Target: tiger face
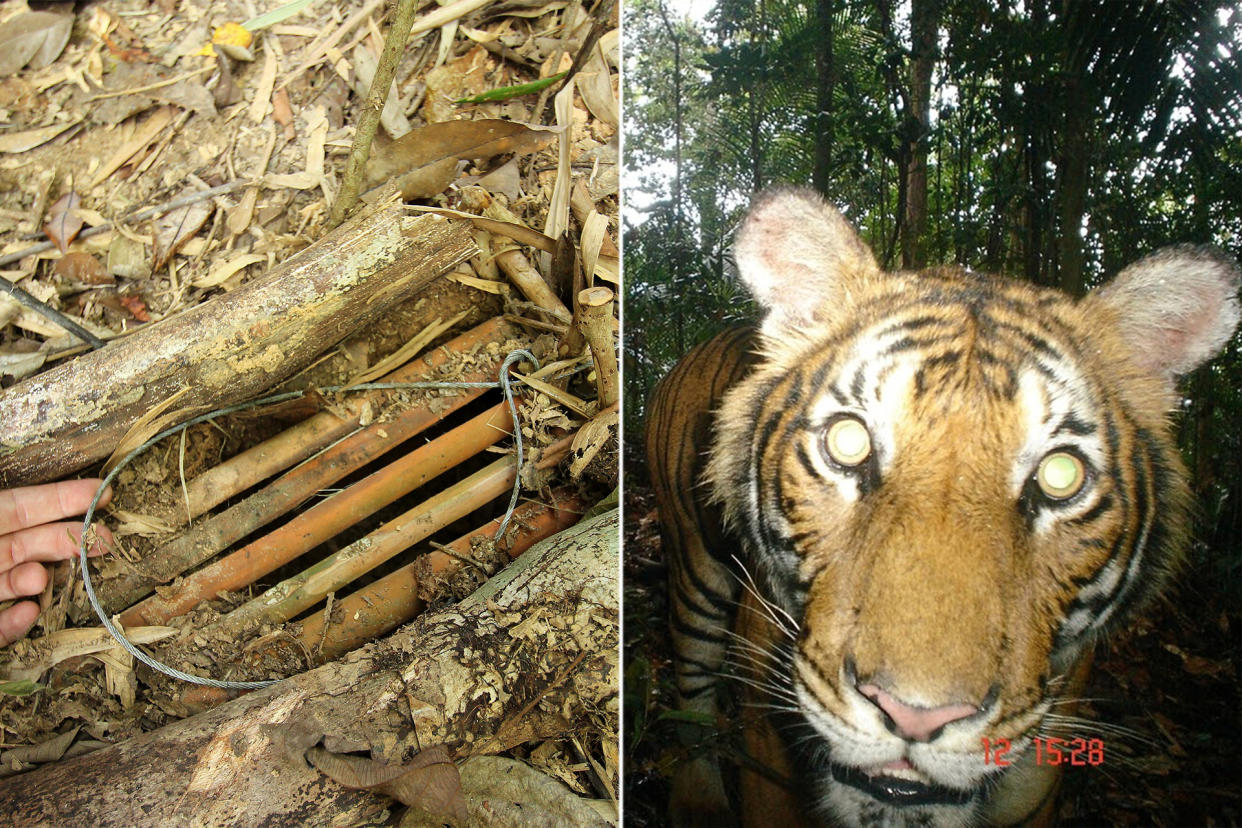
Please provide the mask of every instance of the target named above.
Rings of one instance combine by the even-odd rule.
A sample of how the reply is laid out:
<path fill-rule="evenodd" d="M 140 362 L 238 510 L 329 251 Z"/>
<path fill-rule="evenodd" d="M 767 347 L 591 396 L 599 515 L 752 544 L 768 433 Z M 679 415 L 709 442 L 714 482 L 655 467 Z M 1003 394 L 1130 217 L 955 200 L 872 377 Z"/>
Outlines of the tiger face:
<path fill-rule="evenodd" d="M 1238 273 L 1231 262 L 1206 249 L 1178 248 L 1155 253 L 1081 300 L 1023 283 L 944 269 L 920 273 L 884 273 L 839 213 L 808 192 L 784 190 L 761 196 L 739 234 L 735 249 L 740 273 L 764 309 L 757 367 L 722 399 L 707 474 L 714 497 L 743 546 L 753 599 L 772 644 L 765 675 L 753 678 L 786 713 L 778 726 L 812 811 L 846 824 L 955 825 L 1020 818 L 1047 793 L 1029 759 L 1033 738 L 1056 734 L 1057 706 L 1097 635 L 1117 626 L 1166 582 L 1185 545 L 1189 487 L 1167 423 L 1177 378 L 1221 348 L 1238 323 Z M 990 760 L 984 746 L 1004 739 L 1025 765 L 1012 771 Z"/>

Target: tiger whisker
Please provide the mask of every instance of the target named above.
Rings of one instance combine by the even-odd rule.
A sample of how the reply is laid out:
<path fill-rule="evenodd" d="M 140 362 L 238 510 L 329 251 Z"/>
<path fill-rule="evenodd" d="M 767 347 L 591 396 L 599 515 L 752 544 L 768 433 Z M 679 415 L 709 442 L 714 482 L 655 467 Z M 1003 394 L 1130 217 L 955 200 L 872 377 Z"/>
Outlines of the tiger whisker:
<path fill-rule="evenodd" d="M 792 640 L 796 640 L 800 627 L 799 623 L 790 613 L 767 598 L 761 593 L 753 576 L 746 565 L 737 555 L 731 556 L 736 565 L 736 570 L 746 577 L 744 579 L 734 572 L 734 576 L 741 585 L 745 589 L 756 599 L 774 625 L 783 632 Z"/>

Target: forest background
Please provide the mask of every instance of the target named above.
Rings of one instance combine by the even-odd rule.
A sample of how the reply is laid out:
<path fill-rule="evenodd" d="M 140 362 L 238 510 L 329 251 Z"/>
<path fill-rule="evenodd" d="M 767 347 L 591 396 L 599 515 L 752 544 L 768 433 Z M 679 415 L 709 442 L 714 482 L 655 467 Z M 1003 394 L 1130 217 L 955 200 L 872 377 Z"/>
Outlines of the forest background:
<path fill-rule="evenodd" d="M 1169 244 L 1211 244 L 1242 257 L 1242 10 L 1236 3 L 1187 0 L 908 0 L 722 0 L 700 20 L 687 17 L 685 3 L 627 0 L 625 24 L 625 416 L 627 489 L 635 521 L 644 516 L 643 407 L 655 383 L 687 349 L 727 325 L 755 317 L 752 305 L 730 271 L 729 244 L 751 194 L 773 183 L 809 184 L 840 206 L 887 268 L 952 263 L 1082 293 L 1149 252 Z M 1200 817 L 1237 823 L 1241 807 L 1234 769 L 1239 765 L 1238 674 L 1242 636 L 1242 358 L 1236 337 L 1219 359 L 1186 381 L 1180 436 L 1201 508 L 1193 557 L 1159 635 L 1133 640 L 1148 666 L 1119 677 L 1103 693 L 1134 700 L 1134 730 L 1161 744 L 1160 756 L 1132 756 L 1106 777 L 1136 771 L 1131 790 L 1100 795 L 1131 799 L 1088 805 L 1110 821 L 1125 809 L 1161 821 L 1143 800 L 1160 797 L 1170 818 Z M 631 816 L 659 784 L 669 759 L 660 746 L 670 696 L 660 639 L 661 561 L 656 548 L 627 568 L 627 607 L 643 607 L 642 618 L 627 616 L 630 703 L 627 711 Z M 1191 683 L 1153 681 L 1151 675 L 1187 677 Z M 1202 646 L 1188 655 L 1187 640 Z"/>

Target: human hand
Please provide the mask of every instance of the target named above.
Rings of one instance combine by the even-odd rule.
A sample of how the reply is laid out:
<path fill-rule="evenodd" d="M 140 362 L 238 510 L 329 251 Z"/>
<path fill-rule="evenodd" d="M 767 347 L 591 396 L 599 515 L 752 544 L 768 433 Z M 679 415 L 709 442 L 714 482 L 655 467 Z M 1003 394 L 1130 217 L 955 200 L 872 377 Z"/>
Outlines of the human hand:
<path fill-rule="evenodd" d="M 48 573 L 42 563 L 68 559 L 77 555 L 81 537 L 81 522 L 52 522 L 85 512 L 101 482 L 96 479 L 83 479 L 0 491 L 0 601 L 40 594 L 46 588 Z M 0 612 L 0 646 L 5 646 L 25 636 L 38 618 L 40 607 L 35 601 L 22 601 Z M 111 533 L 102 525 L 98 529 L 99 541 L 91 551 L 91 555 L 101 554 L 112 539 Z M 105 505 L 112 498 L 110 489 L 102 497 L 99 506 Z"/>

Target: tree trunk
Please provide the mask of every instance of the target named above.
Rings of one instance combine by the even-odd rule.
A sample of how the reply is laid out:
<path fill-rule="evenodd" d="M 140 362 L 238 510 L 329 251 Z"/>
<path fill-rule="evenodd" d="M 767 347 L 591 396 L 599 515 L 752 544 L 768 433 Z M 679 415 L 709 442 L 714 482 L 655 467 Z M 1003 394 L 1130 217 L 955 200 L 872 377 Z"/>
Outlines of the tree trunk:
<path fill-rule="evenodd" d="M 1064 108 L 1064 125 L 1060 135 L 1060 150 L 1057 162 L 1057 219 L 1059 228 L 1058 241 L 1057 279 L 1059 287 L 1074 296 L 1082 296 L 1086 291 L 1082 226 L 1085 210 L 1087 179 L 1089 168 L 1088 160 L 1091 153 L 1090 113 L 1086 89 L 1087 78 L 1082 56 L 1078 54 L 1075 46 L 1082 38 L 1069 30 L 1063 36 L 1065 48 L 1061 101 Z M 1063 0 L 1061 20 L 1075 22 L 1070 0 Z"/>
<path fill-rule="evenodd" d="M 902 263 L 905 268 L 921 268 L 927 264 L 927 217 L 928 183 L 927 168 L 929 147 L 931 82 L 937 47 L 937 32 L 939 15 L 938 0 L 913 0 L 911 11 L 910 107 L 906 121 L 908 133 L 904 226 L 902 238 Z"/>
<path fill-rule="evenodd" d="M 833 126 L 833 96 L 835 77 L 833 16 L 835 8 L 835 0 L 816 0 L 816 15 L 819 46 L 816 52 L 816 100 L 813 179 L 813 187 L 822 194 L 829 195 L 831 160 L 834 147 Z"/>
<path fill-rule="evenodd" d="M 351 825 L 375 818 L 391 803 L 386 797 L 342 787 L 307 765 L 305 751 L 318 744 L 333 752 L 371 751 L 372 757 L 393 764 L 431 746 L 445 744 L 457 758 L 498 753 L 524 743 L 579 734 L 590 726 L 615 730 L 618 686 L 618 518 L 614 510 L 538 544 L 459 605 L 426 615 L 388 637 L 341 660 L 232 701 L 207 712 L 107 748 L 0 781 L 0 810 L 9 825 L 171 826 L 232 825 L 302 826 Z"/>
<path fill-rule="evenodd" d="M 34 377 L 0 393 L 0 487 L 36 483 L 71 474 L 112 453 L 136 420 L 165 404 L 182 419 L 257 396 L 308 366 L 314 358 L 397 302 L 425 287 L 435 278 L 476 252 L 469 225 L 435 216 L 410 216 L 395 204 L 350 221 L 253 282 Z"/>

